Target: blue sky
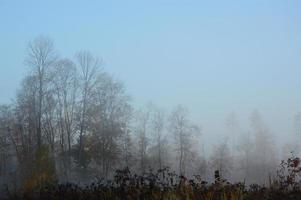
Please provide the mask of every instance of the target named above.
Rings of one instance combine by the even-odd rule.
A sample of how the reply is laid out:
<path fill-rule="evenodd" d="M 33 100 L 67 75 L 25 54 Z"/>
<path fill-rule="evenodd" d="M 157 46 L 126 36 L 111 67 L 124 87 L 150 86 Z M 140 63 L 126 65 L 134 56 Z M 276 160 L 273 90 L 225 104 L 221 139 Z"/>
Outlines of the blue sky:
<path fill-rule="evenodd" d="M 235 111 L 245 124 L 252 109 L 259 109 L 276 135 L 292 132 L 294 114 L 301 109 L 301 1 L 295 0 L 286 1 L 282 0 L 222 1 L 178 1 L 174 0 L 130 1 L 64 1 L 60 0 L 44 1 L 34 1 L 0 0 L 0 103 L 8 103 L 13 98 L 22 78 L 28 69 L 23 62 L 28 41 L 42 34 L 52 38 L 60 54 L 71 58 L 77 50 L 86 49 L 103 58 L 106 70 L 125 83 L 129 93 L 133 96 L 133 104 L 140 106 L 150 101 L 168 109 L 177 104 L 187 105 L 194 119 L 203 126 L 204 132 L 216 135 L 223 133 L 226 114 Z"/>

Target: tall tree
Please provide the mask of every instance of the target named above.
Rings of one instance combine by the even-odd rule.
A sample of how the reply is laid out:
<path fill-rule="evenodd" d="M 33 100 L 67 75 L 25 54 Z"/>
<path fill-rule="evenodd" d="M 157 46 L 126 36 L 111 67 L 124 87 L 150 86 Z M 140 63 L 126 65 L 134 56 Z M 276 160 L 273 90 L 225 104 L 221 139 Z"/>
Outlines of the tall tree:
<path fill-rule="evenodd" d="M 232 148 L 231 151 L 232 155 L 237 149 L 237 141 L 239 130 L 239 125 L 236 113 L 234 112 L 232 112 L 227 116 L 226 121 L 226 126 L 229 132 L 230 136 L 230 144 Z"/>
<path fill-rule="evenodd" d="M 28 50 L 26 59 L 26 63 L 31 67 L 32 76 L 34 76 L 36 88 L 37 89 L 36 100 L 36 128 L 37 146 L 41 148 L 42 140 L 42 122 L 43 108 L 45 101 L 45 96 L 47 88 L 47 82 L 49 79 L 49 75 L 48 73 L 50 68 L 56 63 L 57 57 L 52 41 L 48 38 L 40 36 L 28 44 Z"/>
<path fill-rule="evenodd" d="M 136 131 L 135 129 L 138 139 L 138 153 L 137 151 L 138 156 L 139 166 L 138 168 L 141 173 L 144 173 L 146 169 L 148 160 L 147 156 L 149 145 L 149 133 L 148 133 L 150 122 L 150 113 L 151 111 L 149 107 L 146 110 L 142 111 L 138 111 L 136 114 L 136 122 L 137 120 Z"/>
<path fill-rule="evenodd" d="M 172 112 L 169 119 L 170 121 L 169 127 L 172 134 L 173 134 L 175 141 L 175 149 L 178 155 L 179 163 L 179 171 L 180 175 L 185 175 L 186 171 L 186 166 L 189 160 L 193 154 L 192 148 L 193 146 L 193 139 L 193 135 L 200 132 L 200 128 L 198 126 L 191 123 L 188 118 L 188 109 L 182 106 L 177 106 Z"/>
<path fill-rule="evenodd" d="M 152 121 L 152 129 L 153 135 L 155 142 L 155 149 L 157 150 L 155 158 L 156 158 L 158 165 L 158 169 L 162 169 L 164 164 L 166 163 L 164 160 L 164 154 L 166 150 L 164 147 L 165 146 L 166 146 L 167 141 L 165 140 L 164 133 L 165 122 L 164 115 L 163 111 L 156 107 L 153 108 Z"/>
<path fill-rule="evenodd" d="M 88 112 L 87 114 L 88 109 L 91 99 L 91 93 L 95 85 L 97 78 L 101 65 L 101 61 L 97 58 L 94 57 L 90 52 L 86 51 L 80 51 L 76 56 L 77 60 L 77 64 L 80 70 L 80 74 L 79 79 L 81 98 L 79 108 L 80 106 L 79 119 L 79 139 L 78 156 L 79 162 L 80 164 L 82 159 L 83 161 L 84 140 L 83 136 L 85 135 L 87 127 L 88 119 L 87 121 L 88 116 Z"/>
<path fill-rule="evenodd" d="M 262 118 L 260 113 L 256 110 L 251 113 L 250 119 L 251 125 L 251 126 L 254 137 L 254 143 L 255 149 L 253 157 L 253 164 L 254 164 L 253 168 L 254 172 L 253 176 L 256 177 L 258 182 L 263 183 L 267 181 L 269 177 L 275 173 L 276 159 L 276 155 L 272 136 L 268 128 L 264 122 Z"/>
<path fill-rule="evenodd" d="M 61 149 L 63 152 L 67 149 L 70 154 L 73 137 L 75 130 L 75 119 L 77 98 L 78 82 L 76 67 L 72 61 L 68 59 L 62 59 L 57 62 L 54 72 L 55 76 L 53 80 L 54 89 L 55 97 L 57 103 L 56 107 L 57 123 L 60 140 Z"/>
<path fill-rule="evenodd" d="M 92 93 L 93 99 L 92 107 L 88 108 L 90 115 L 89 126 L 91 130 L 91 134 L 93 135 L 95 159 L 97 163 L 101 165 L 101 174 L 107 179 L 112 168 L 116 165 L 118 160 L 121 156 L 121 150 L 120 146 L 121 140 L 124 134 L 128 134 L 126 125 L 130 116 L 130 112 L 129 97 L 126 93 L 123 85 L 120 81 L 115 81 L 112 77 L 105 73 L 101 73 L 103 74 L 99 74 L 97 81 L 95 85 L 95 89 Z"/>
<path fill-rule="evenodd" d="M 237 167 L 243 171 L 242 174 L 242 175 L 248 183 L 249 182 L 252 176 L 251 172 L 252 168 L 252 161 L 253 157 L 252 157 L 254 150 L 254 142 L 251 137 L 250 133 L 242 135 L 238 145 L 239 157 L 237 160 L 238 165 L 235 167 Z"/>

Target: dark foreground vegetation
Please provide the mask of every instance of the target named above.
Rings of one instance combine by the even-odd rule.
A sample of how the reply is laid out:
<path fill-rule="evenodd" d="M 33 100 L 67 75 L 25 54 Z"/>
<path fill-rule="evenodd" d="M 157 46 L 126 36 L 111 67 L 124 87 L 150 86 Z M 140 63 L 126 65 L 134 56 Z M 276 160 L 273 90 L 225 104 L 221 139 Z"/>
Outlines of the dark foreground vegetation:
<path fill-rule="evenodd" d="M 115 183 L 105 184 L 101 182 L 84 187 L 69 183 L 65 184 L 47 184 L 41 187 L 29 191 L 25 191 L 17 195 L 10 195 L 8 199 L 130 199 L 192 199 L 209 200 L 217 199 L 225 200 L 227 199 L 236 200 L 273 199 L 301 199 L 301 189 L 286 190 L 282 190 L 278 188 L 253 185 L 247 188 L 244 184 L 239 183 L 235 184 L 225 183 L 216 183 L 208 185 L 205 181 L 200 183 L 194 180 L 189 180 L 182 179 L 182 182 L 172 185 L 166 186 L 162 186 L 162 184 L 155 181 L 146 181 L 139 177 L 136 179 L 128 180 L 120 184 Z"/>
<path fill-rule="evenodd" d="M 129 169 L 117 170 L 112 181 L 106 181 L 102 179 L 98 182 L 85 186 L 81 186 L 71 183 L 59 184 L 46 182 L 38 186 L 21 190 L 16 193 L 11 193 L 8 191 L 7 199 L 99 199 L 163 199 L 170 200 L 175 199 L 223 200 L 252 200 L 269 199 L 273 200 L 282 199 L 301 199 L 300 174 L 301 170 L 300 159 L 294 156 L 281 163 L 278 170 L 277 177 L 268 184 L 268 186 L 255 184 L 247 186 L 243 183 L 232 184 L 220 177 L 219 171 L 215 171 L 215 179 L 214 183 L 208 183 L 202 180 L 200 176 L 195 176 L 191 179 L 181 176 L 176 175 L 175 172 L 171 172 L 169 168 L 165 168 L 156 172 L 150 171 L 141 176 L 131 173 Z"/>

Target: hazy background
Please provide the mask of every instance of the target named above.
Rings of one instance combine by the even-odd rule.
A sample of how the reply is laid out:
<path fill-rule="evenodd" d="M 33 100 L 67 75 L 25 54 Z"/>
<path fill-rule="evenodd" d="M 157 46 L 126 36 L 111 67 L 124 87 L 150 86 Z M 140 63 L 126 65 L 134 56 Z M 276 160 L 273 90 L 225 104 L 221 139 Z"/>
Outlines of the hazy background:
<path fill-rule="evenodd" d="M 187 106 L 194 120 L 202 126 L 202 140 L 211 142 L 219 136 L 226 137 L 225 118 L 232 110 L 238 115 L 243 132 L 249 129 L 248 115 L 255 109 L 260 111 L 269 127 L 276 136 L 276 141 L 287 141 L 294 131 L 293 120 L 296 113 L 301 110 L 301 25 L 301 1 L 282 1 L 272 0 L 268 1 L 212 1 L 208 2 L 196 1 L 109 1 L 7 1 L 0 0 L 0 92 L 0 103 L 9 103 L 14 96 L 27 69 L 23 63 L 27 42 L 41 34 L 51 37 L 62 55 L 72 57 L 76 50 L 86 49 L 103 58 L 106 70 L 125 83 L 126 88 L 133 98 L 133 104 L 139 107 L 151 101 L 167 109 L 179 104 Z"/>

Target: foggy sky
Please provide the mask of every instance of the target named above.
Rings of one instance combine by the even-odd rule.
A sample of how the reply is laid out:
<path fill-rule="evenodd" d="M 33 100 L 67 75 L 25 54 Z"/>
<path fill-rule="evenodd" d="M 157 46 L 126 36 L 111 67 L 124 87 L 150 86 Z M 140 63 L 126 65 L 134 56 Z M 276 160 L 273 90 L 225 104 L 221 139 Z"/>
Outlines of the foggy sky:
<path fill-rule="evenodd" d="M 225 118 L 232 111 L 236 112 L 244 132 L 248 131 L 248 116 L 255 109 L 259 110 L 270 129 L 277 136 L 276 141 L 282 141 L 288 135 L 293 133 L 293 118 L 297 111 L 301 111 L 301 25 L 301 1 L 280 1 L 275 0 L 265 1 L 212 1 L 206 3 L 199 1 L 134 1 L 50 1 L 6 1 L 0 0 L 0 92 L 0 103 L 10 103 L 27 69 L 23 62 L 25 55 L 27 42 L 42 34 L 52 38 L 61 55 L 72 57 L 77 50 L 86 49 L 103 58 L 105 70 L 124 82 L 127 89 L 133 98 L 133 104 L 137 107 L 142 106 L 151 101 L 168 110 L 175 105 L 180 104 L 187 106 L 194 120 L 202 126 L 204 140 L 212 140 L 218 136 L 226 137 Z"/>

